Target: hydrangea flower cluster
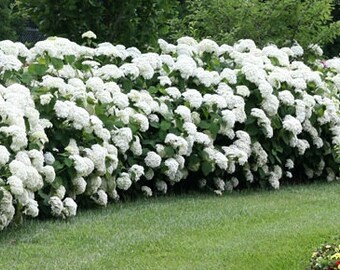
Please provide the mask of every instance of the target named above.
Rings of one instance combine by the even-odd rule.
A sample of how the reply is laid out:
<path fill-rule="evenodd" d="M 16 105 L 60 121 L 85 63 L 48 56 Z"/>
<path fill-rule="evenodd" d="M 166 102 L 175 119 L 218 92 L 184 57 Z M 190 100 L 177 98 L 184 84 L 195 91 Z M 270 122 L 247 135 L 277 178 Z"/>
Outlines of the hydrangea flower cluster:
<path fill-rule="evenodd" d="M 165 194 L 176 185 L 212 190 L 217 194 L 242 186 L 266 184 L 278 189 L 281 183 L 293 177 L 322 178 L 332 181 L 338 178 L 338 164 L 334 156 L 335 145 L 340 145 L 340 130 L 339 103 L 335 97 L 340 89 L 340 59 L 329 59 L 324 63 L 319 60 L 309 63 L 302 61 L 303 49 L 297 45 L 286 49 L 271 45 L 259 50 L 252 40 L 241 40 L 232 46 L 219 44 L 206 39 L 199 42 L 189 37 L 182 37 L 174 45 L 159 39 L 159 53 L 141 53 L 138 49 L 105 43 L 99 44 L 94 48 L 79 45 L 63 38 L 51 38 L 37 43 L 29 50 L 22 44 L 9 41 L 0 42 L 0 211 L 0 229 L 7 227 L 16 212 L 35 217 L 40 210 L 62 218 L 74 216 L 80 201 L 106 206 L 109 200 L 117 200 L 125 193 L 138 192 L 148 197 L 158 194 Z"/>

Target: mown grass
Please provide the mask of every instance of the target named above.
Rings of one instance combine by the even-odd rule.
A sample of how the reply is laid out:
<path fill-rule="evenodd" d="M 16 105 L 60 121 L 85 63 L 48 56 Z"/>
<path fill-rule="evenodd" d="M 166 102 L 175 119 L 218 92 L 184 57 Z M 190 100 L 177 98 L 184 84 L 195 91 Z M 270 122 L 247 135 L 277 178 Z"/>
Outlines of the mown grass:
<path fill-rule="evenodd" d="M 220 197 L 199 194 L 151 199 L 112 205 L 105 209 L 81 210 L 76 218 L 68 222 L 57 220 L 29 220 L 21 227 L 8 229 L 0 233 L 0 269 L 290 269 L 306 269 L 310 255 L 315 248 L 325 241 L 330 241 L 340 233 L 340 195 L 340 183 L 289 187 L 278 191 L 237 192 Z"/>

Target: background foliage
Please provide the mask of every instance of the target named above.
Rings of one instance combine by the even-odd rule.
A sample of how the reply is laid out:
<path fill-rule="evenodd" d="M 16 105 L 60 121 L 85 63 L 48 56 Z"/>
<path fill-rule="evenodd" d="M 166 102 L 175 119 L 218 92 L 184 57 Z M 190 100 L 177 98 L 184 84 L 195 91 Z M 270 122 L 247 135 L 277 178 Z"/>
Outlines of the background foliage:
<path fill-rule="evenodd" d="M 19 34 L 22 29 L 22 25 L 23 19 L 21 13 L 19 16 L 19 11 L 16 6 L 15 1 L 11 0 L 4 0 L 0 1 L 0 21 L 1 25 L 0 30 L 0 40 L 9 39 L 17 39 Z"/>
<path fill-rule="evenodd" d="M 340 33 L 340 22 L 338 21 L 332 21 L 332 10 L 334 10 L 334 16 L 338 16 L 339 3 L 333 0 L 312 0 L 308 1 L 284 0 L 252 0 L 248 1 L 238 0 L 214 0 L 210 1 L 198 0 L 188 0 L 186 3 L 186 15 L 183 20 L 179 19 L 173 21 L 173 37 L 178 38 L 184 35 L 188 35 L 197 38 L 212 38 L 216 41 L 222 43 L 232 43 L 242 38 L 249 38 L 254 40 L 259 46 L 263 46 L 269 43 L 274 43 L 280 46 L 291 44 L 295 40 L 305 47 L 312 43 L 323 45 L 331 43 Z M 329 45 L 329 48 L 334 54 L 339 53 L 339 49 L 333 48 Z"/>
<path fill-rule="evenodd" d="M 173 42 L 184 34 L 199 39 L 210 37 L 220 43 L 232 43 L 243 38 L 253 39 L 260 47 L 272 42 L 280 46 L 291 45 L 295 40 L 305 48 L 311 43 L 317 43 L 322 46 L 327 56 L 339 55 L 340 49 L 340 22 L 340 0 L 311 0 L 307 1 L 283 0 L 214 0 L 210 1 L 194 0 L 129 0 L 125 1 L 113 0 L 106 1 L 98 0 L 63 0 L 58 2 L 45 0 L 3 0 L 0 5 L 0 20 L 2 24 L 0 31 L 0 39 L 19 39 L 23 24 L 34 23 L 43 34 L 63 36 L 80 43 L 81 33 L 91 30 L 97 34 L 99 41 L 108 41 L 129 46 L 135 46 L 141 49 L 155 47 L 157 38 L 164 38 Z"/>
<path fill-rule="evenodd" d="M 145 48 L 156 44 L 158 38 L 166 36 L 168 32 L 168 22 L 171 17 L 176 16 L 177 12 L 178 1 L 174 0 L 129 0 L 125 1 L 115 0 L 104 1 L 100 0 L 64 0 L 60 1 L 38 0 L 22 0 L 19 7 L 24 11 L 30 14 L 30 18 L 39 28 L 44 33 L 48 35 L 56 35 L 66 37 L 79 42 L 81 38 L 81 34 L 86 31 L 91 30 L 97 34 L 99 41 L 109 41 L 122 44 L 126 46 L 136 46 L 140 48 Z"/>

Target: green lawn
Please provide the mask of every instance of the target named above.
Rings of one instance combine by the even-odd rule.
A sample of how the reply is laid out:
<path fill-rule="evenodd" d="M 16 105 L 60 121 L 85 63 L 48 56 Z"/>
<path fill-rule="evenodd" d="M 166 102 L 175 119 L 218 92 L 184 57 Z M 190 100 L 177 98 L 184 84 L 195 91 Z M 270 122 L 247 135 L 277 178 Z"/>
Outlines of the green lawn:
<path fill-rule="evenodd" d="M 141 269 L 290 269 L 306 269 L 311 252 L 320 244 L 340 234 L 340 201 L 340 183 L 334 183 L 284 188 L 278 192 L 257 191 L 228 194 L 221 197 L 199 194 L 151 199 L 112 205 L 105 209 L 80 211 L 76 218 L 68 222 L 57 220 L 28 220 L 21 228 L 10 228 L 0 233 L 0 269 Z"/>

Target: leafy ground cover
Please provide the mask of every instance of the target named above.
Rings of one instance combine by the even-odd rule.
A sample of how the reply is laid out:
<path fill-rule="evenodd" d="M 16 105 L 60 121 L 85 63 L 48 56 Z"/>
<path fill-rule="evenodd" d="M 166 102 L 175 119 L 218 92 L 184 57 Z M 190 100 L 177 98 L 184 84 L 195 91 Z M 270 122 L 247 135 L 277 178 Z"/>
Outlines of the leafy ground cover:
<path fill-rule="evenodd" d="M 78 218 L 69 221 L 55 220 L 25 220 L 25 225 L 18 228 L 10 227 L 0 234 L 1 269 L 306 269 L 311 253 L 321 243 L 333 239 L 339 231 L 340 220 L 338 216 L 340 206 L 338 202 L 340 189 L 339 183 L 315 185 L 286 187 L 279 191 L 245 191 L 219 197 L 195 194 L 180 196 L 170 196 L 111 205 L 99 211 L 95 209 L 79 211 Z"/>

